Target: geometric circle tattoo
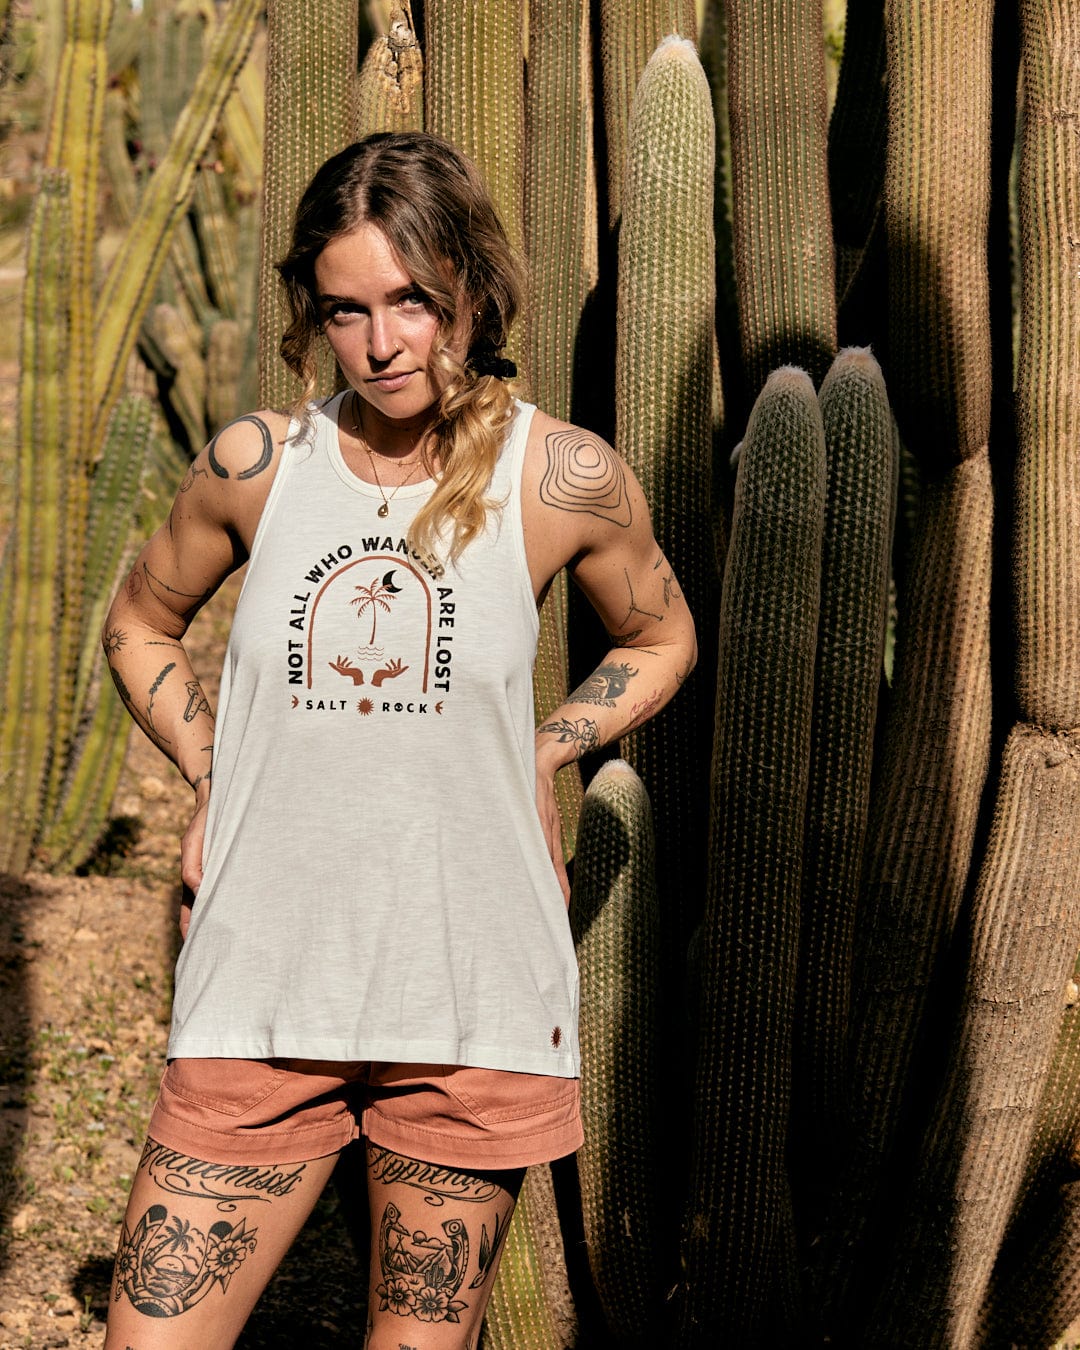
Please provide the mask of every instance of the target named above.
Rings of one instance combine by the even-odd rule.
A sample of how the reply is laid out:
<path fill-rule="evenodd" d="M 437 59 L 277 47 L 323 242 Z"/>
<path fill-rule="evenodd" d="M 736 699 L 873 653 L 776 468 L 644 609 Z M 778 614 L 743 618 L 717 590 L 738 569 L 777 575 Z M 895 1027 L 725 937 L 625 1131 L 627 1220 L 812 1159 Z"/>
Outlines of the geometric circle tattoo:
<path fill-rule="evenodd" d="M 541 501 L 560 509 L 587 512 L 625 528 L 631 524 L 632 514 L 626 490 L 625 469 L 618 457 L 599 439 L 579 429 L 550 433 L 546 438 L 547 468 L 540 489 Z"/>

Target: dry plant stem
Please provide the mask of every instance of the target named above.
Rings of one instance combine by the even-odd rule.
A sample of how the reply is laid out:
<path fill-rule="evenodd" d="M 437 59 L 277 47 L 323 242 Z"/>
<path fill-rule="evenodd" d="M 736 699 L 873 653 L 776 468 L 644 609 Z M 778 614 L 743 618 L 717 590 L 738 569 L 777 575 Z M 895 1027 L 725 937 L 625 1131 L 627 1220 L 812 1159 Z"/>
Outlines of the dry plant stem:
<path fill-rule="evenodd" d="M 326 0 L 315 7 L 302 0 L 272 0 L 267 7 L 268 44 L 263 238 L 259 301 L 260 404 L 265 407 L 288 407 L 299 392 L 295 379 L 280 360 L 279 349 L 284 320 L 273 263 L 288 251 L 294 209 L 309 180 L 323 160 L 349 143 L 355 122 L 358 9 L 353 0 Z M 334 362 L 327 356 L 317 394 L 329 394 L 334 388 Z"/>
<path fill-rule="evenodd" d="M 743 361 L 751 394 L 761 387 L 768 372 L 786 361 L 805 367 L 817 383 L 823 376 L 836 350 L 833 248 L 827 175 L 827 108 L 820 0 L 728 0 L 729 103 L 734 203 L 734 243 Z"/>
<path fill-rule="evenodd" d="M 990 725 L 989 609 L 992 497 L 988 458 L 983 451 L 926 486 L 913 545 L 907 623 L 901 631 L 884 744 L 875 774 L 856 942 L 851 1055 L 853 1089 L 848 1162 L 829 1235 L 826 1311 L 831 1326 L 849 1327 L 867 1290 L 866 1275 L 857 1273 L 857 1263 L 867 1258 L 872 1226 L 907 1117 L 909 1093 L 918 1085 L 917 1054 L 926 1034 L 922 1020 L 940 979 L 942 957 L 954 930 L 967 881 L 982 790 L 988 766 Z"/>
<path fill-rule="evenodd" d="M 619 257 L 616 339 L 616 447 L 638 476 L 650 505 L 654 532 L 662 554 L 655 560 L 667 587 L 681 588 L 697 621 L 699 646 L 705 659 L 677 700 L 643 727 L 623 738 L 621 751 L 641 777 L 654 807 L 661 844 L 657 865 L 665 916 L 665 944 L 680 969 L 687 942 L 700 917 L 704 893 L 704 849 L 708 804 L 700 785 L 707 778 L 710 746 L 699 730 L 710 718 L 719 591 L 712 513 L 714 246 L 710 223 L 715 141 L 708 83 L 690 41 L 667 39 L 655 50 L 640 81 L 631 116 Z"/>
<path fill-rule="evenodd" d="M 919 0 L 896 0 L 886 11 L 889 94 L 889 127 L 885 187 L 885 211 L 889 258 L 889 389 L 903 438 L 924 463 L 942 465 L 981 452 L 989 435 L 991 368 L 987 252 L 990 170 L 992 0 L 938 0 L 931 9 Z"/>
<path fill-rule="evenodd" d="M 1080 864 L 1080 747 L 1068 737 L 1021 725 L 1013 730 L 1005 749 L 1001 782 L 989 846 L 974 895 L 970 958 L 964 996 L 945 1084 L 920 1153 L 920 1167 L 896 1239 L 904 1258 L 891 1264 L 891 1276 L 865 1336 L 870 1345 L 916 1344 L 929 1350 L 963 1350 L 971 1344 L 977 1316 L 1023 1175 L 1041 1093 L 1050 1065 L 1066 986 L 1080 941 L 1080 892 L 1075 883 Z"/>

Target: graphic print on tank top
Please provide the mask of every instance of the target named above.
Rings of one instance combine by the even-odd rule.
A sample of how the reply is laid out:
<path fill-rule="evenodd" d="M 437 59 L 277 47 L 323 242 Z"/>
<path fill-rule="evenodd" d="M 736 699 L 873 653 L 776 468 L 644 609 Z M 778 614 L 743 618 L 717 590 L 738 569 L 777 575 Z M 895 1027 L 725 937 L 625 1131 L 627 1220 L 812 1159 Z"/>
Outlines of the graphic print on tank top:
<path fill-rule="evenodd" d="M 359 555 L 346 543 L 320 557 L 304 579 L 309 589 L 293 594 L 289 615 L 288 662 L 293 708 L 308 711 L 338 711 L 350 705 L 362 718 L 381 713 L 441 714 L 446 695 L 450 692 L 456 605 L 452 587 L 441 584 L 442 567 L 426 567 L 404 541 L 388 537 L 364 537 Z"/>

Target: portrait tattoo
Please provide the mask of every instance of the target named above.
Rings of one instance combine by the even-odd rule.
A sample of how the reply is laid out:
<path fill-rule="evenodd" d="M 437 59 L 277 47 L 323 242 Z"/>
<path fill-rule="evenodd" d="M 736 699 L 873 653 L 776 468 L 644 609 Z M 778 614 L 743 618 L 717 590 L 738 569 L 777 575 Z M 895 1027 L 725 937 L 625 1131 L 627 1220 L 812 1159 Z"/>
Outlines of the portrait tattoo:
<path fill-rule="evenodd" d="M 566 511 L 587 512 L 626 529 L 632 523 L 632 512 L 626 486 L 626 470 L 618 456 L 598 438 L 584 431 L 573 429 L 549 434 L 545 441 L 547 466 L 540 488 L 540 497 L 545 504 Z"/>
<path fill-rule="evenodd" d="M 625 693 L 629 680 L 640 672 L 627 663 L 609 664 L 605 663 L 600 666 L 568 697 L 567 702 L 591 703 L 607 707 L 614 707 L 616 699 Z"/>
<path fill-rule="evenodd" d="M 179 1316 L 201 1301 L 216 1284 L 224 1292 L 247 1256 L 255 1250 L 257 1228 L 247 1229 L 245 1218 L 234 1224 L 222 1219 L 214 1223 L 205 1232 L 176 1215 L 170 1219 L 165 1205 L 152 1205 L 130 1232 L 124 1223 L 116 1261 L 116 1302 L 125 1293 L 135 1310 L 145 1315 L 158 1318 Z"/>
<path fill-rule="evenodd" d="M 554 734 L 559 742 L 564 744 L 572 743 L 576 746 L 575 754 L 578 759 L 590 751 L 598 748 L 600 741 L 599 733 L 596 723 L 587 718 L 573 720 L 564 718 L 543 725 L 538 729 L 542 733 Z"/>

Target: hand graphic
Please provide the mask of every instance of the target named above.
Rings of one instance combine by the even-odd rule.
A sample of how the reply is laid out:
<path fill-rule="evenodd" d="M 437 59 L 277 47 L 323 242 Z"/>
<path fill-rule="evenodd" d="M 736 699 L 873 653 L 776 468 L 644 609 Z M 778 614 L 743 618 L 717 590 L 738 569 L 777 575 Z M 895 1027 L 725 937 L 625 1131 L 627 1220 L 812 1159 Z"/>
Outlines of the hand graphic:
<path fill-rule="evenodd" d="M 388 665 L 377 671 L 372 677 L 371 684 L 376 687 L 380 687 L 385 679 L 395 678 L 407 671 L 410 667 L 402 665 L 400 658 L 389 661 Z"/>
<path fill-rule="evenodd" d="M 351 679 L 354 686 L 361 686 L 364 682 L 364 676 L 363 671 L 351 665 L 348 658 L 339 656 L 336 661 L 327 664 L 338 673 Z"/>

